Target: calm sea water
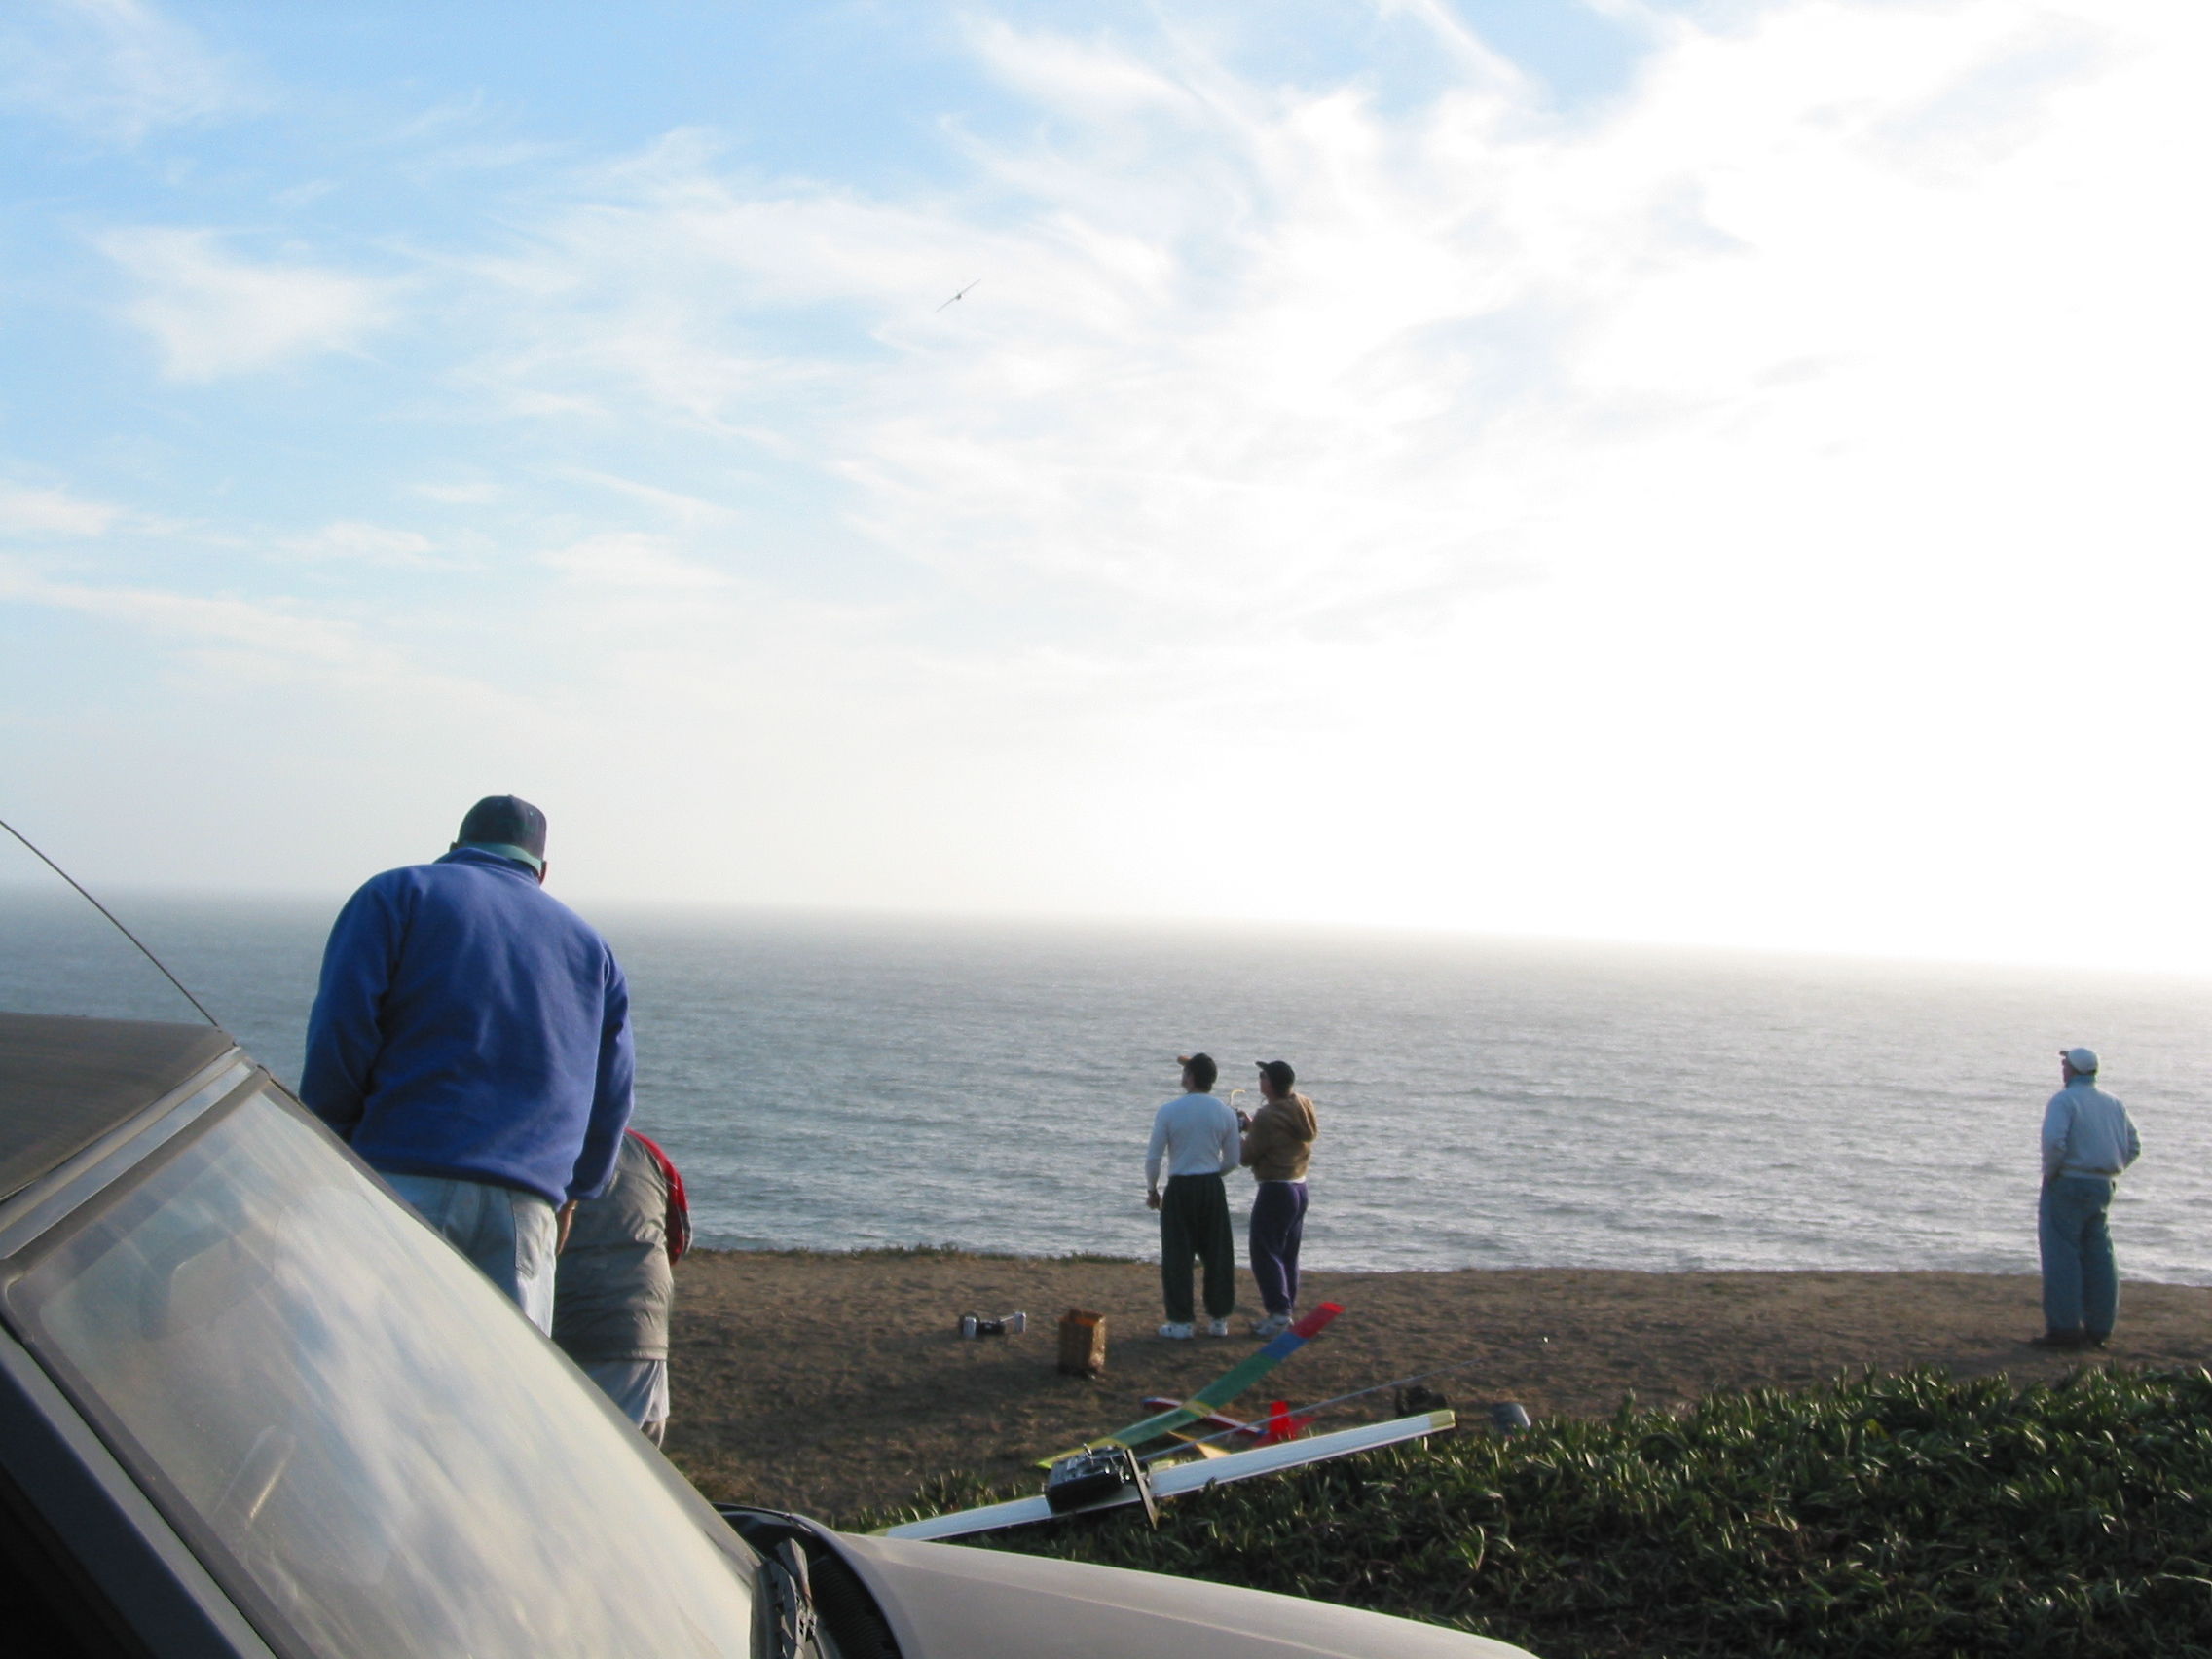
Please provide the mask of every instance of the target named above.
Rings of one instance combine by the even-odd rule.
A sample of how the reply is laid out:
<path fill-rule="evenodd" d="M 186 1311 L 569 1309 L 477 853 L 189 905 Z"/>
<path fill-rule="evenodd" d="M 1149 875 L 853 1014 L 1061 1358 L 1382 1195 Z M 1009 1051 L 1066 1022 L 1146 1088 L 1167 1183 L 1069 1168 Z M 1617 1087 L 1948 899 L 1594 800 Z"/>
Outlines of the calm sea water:
<path fill-rule="evenodd" d="M 2037 1129 L 2063 1045 L 2090 1043 L 2142 1128 L 2147 1156 L 2123 1186 L 2113 1220 L 2127 1276 L 2212 1284 L 2212 1088 L 2204 982 L 1311 932 L 1068 927 L 594 909 L 633 981 L 641 1068 L 637 1120 L 684 1168 L 704 1243 L 830 1248 L 925 1242 L 1025 1252 L 1150 1253 L 1156 1227 L 1143 1205 L 1142 1153 L 1154 1108 L 1175 1091 L 1175 1054 L 1202 1047 L 1223 1061 L 1224 1088 L 1247 1082 L 1255 1058 L 1288 1057 L 1320 1108 L 1308 1261 L 1346 1269 L 1543 1266 L 2033 1270 Z M 329 903 L 125 898 L 110 901 L 251 1051 L 287 1081 L 295 1078 Z M 0 1009 L 178 1017 L 182 1002 L 77 902 L 0 891 Z"/>

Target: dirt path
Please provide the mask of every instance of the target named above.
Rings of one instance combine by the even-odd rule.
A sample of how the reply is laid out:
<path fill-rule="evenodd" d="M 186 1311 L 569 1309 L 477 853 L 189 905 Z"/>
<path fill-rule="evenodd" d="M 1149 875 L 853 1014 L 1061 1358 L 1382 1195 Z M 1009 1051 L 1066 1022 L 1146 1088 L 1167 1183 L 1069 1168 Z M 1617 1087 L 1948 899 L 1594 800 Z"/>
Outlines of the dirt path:
<path fill-rule="evenodd" d="M 1183 1394 L 1256 1347 L 1240 1310 L 1232 1340 L 1162 1341 L 1157 1267 L 1146 1263 L 933 1255 L 830 1255 L 699 1252 L 679 1270 L 671 1455 L 708 1493 L 837 1519 L 866 1504 L 901 1501 L 928 1475 L 960 1468 L 994 1479 L 1019 1476 L 1028 1460 L 1136 1418 L 1143 1393 Z M 1308 1275 L 1301 1308 L 1335 1299 L 1348 1309 L 1328 1334 L 1287 1363 L 1256 1395 L 1309 1401 L 1467 1359 L 1480 1363 L 1436 1384 L 1462 1410 L 1517 1399 L 1533 1415 L 1602 1415 L 1632 1390 L 1644 1404 L 1683 1404 L 1708 1389 L 1807 1382 L 1865 1367 L 1944 1366 L 1960 1377 L 2004 1371 L 2020 1380 L 2057 1378 L 2068 1362 L 2021 1345 L 2042 1327 L 2035 1277 L 1939 1273 L 1670 1273 L 1548 1270 Z M 2212 1289 L 2128 1283 L 2110 1360 L 2136 1365 L 2202 1364 L 2212 1359 Z M 1095 1382 L 1056 1375 L 1052 1325 L 1070 1305 L 1101 1310 L 1110 1318 L 1108 1372 Z M 1022 1309 L 1033 1321 L 1025 1338 L 963 1342 L 953 1332 L 964 1309 L 993 1317 Z M 1385 1394 L 1359 1403 L 1343 1423 L 1389 1415 Z"/>

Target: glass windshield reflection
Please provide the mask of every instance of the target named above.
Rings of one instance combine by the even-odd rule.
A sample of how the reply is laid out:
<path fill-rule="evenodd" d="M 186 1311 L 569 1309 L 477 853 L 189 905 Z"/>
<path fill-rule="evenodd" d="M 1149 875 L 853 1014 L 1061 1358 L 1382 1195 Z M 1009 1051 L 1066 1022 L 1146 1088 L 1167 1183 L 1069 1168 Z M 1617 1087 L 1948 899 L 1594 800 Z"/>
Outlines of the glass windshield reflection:
<path fill-rule="evenodd" d="M 193 1517 L 253 1593 L 241 1597 L 281 1645 L 321 1656 L 471 1655 L 478 1659 L 662 1654 L 738 1659 L 752 1650 L 752 1586 L 745 1567 L 712 1543 L 628 1428 L 614 1421 L 492 1286 L 280 1103 L 256 1094 L 107 1208 L 44 1249 L 8 1296 L 38 1349 L 88 1401 L 159 1498 Z"/>

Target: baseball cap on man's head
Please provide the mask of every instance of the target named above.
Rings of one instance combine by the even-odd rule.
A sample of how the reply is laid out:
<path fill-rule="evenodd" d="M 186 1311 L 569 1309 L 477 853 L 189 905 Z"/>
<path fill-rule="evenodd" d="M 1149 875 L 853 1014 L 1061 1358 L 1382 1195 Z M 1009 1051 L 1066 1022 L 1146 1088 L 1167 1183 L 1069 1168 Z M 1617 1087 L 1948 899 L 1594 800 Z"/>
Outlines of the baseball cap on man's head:
<path fill-rule="evenodd" d="M 1256 1063 L 1257 1068 L 1264 1078 L 1271 1084 L 1278 1094 L 1287 1095 L 1291 1090 L 1295 1082 L 1295 1072 L 1288 1062 L 1279 1059 Z"/>
<path fill-rule="evenodd" d="M 456 843 L 497 849 L 513 848 L 528 856 L 529 861 L 542 866 L 546 845 L 546 820 L 542 810 L 513 794 L 481 798 L 463 817 Z"/>
<path fill-rule="evenodd" d="M 2093 1051 L 2085 1047 L 2077 1047 L 2061 1051 L 2063 1058 L 2078 1074 L 2095 1075 L 2099 1068 L 2099 1057 Z"/>

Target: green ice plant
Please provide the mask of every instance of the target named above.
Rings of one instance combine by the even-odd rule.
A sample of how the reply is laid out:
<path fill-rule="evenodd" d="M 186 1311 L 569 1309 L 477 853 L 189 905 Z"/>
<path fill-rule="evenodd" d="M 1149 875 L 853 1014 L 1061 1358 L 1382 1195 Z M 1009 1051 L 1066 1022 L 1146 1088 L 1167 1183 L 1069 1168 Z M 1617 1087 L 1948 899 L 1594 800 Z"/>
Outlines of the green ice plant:
<path fill-rule="evenodd" d="M 1358 1605 L 1494 1636 L 1551 1659 L 1875 1655 L 2212 1655 L 2212 1374 L 2086 1368 L 2054 1384 L 2016 1388 L 2001 1377 L 1957 1382 L 1938 1371 L 1864 1376 L 1814 1389 L 1716 1393 L 1681 1415 L 1624 1404 L 1608 1420 L 1549 1419 L 1509 1440 L 1476 1432 L 1184 1497 L 1166 1508 L 1157 1532 L 1124 1512 L 984 1535 L 970 1544 L 1161 1571 Z M 870 1525 L 1017 1494 L 953 1476 L 918 1493 L 917 1506 Z"/>

